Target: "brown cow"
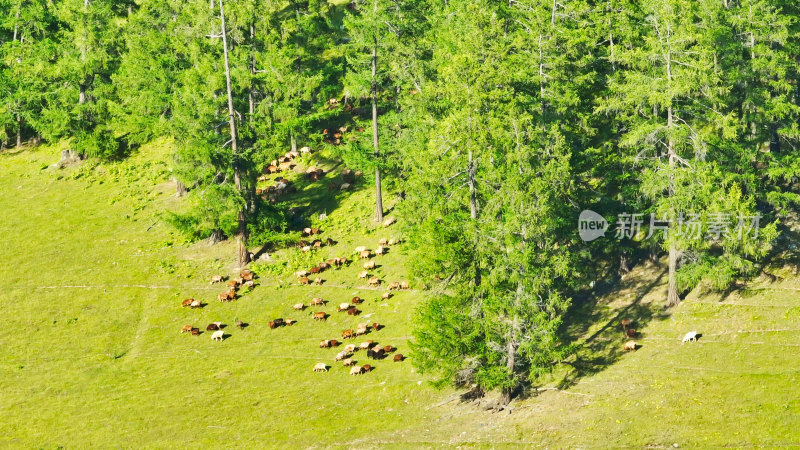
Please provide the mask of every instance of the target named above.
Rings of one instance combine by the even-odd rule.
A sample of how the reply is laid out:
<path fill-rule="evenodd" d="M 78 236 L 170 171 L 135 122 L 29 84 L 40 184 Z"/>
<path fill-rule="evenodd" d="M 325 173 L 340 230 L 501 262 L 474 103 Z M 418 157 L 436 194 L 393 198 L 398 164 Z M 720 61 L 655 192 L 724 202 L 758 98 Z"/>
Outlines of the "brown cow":
<path fill-rule="evenodd" d="M 193 328 L 192 325 L 186 325 L 182 327 L 181 333 L 184 333 L 191 332 Z"/>
<path fill-rule="evenodd" d="M 216 322 L 209 324 L 206 329 L 208 330 L 206 331 L 213 331 L 220 330 L 221 328 L 221 322 Z"/>
<path fill-rule="evenodd" d="M 347 309 L 348 316 L 349 315 L 356 316 L 360 314 L 361 312 L 360 310 L 354 307 L 351 307 Z"/>
<path fill-rule="evenodd" d="M 402 362 L 404 359 L 404 355 L 399 353 L 395 355 L 394 354 L 393 361 L 396 362 Z"/>
<path fill-rule="evenodd" d="M 391 345 L 387 345 L 383 347 L 384 352 L 389 353 L 393 351 L 394 351 L 394 347 L 391 346 Z"/>
<path fill-rule="evenodd" d="M 631 328 L 630 328 L 626 330 L 626 333 L 627 337 L 632 338 L 636 337 L 638 333 L 637 332 L 635 329 Z"/>
<path fill-rule="evenodd" d="M 343 339 L 347 339 L 354 338 L 355 337 L 352 329 L 347 329 L 342 332 L 342 337 Z"/>
<path fill-rule="evenodd" d="M 319 274 L 321 271 L 320 267 L 316 266 L 311 268 L 307 271 L 311 274 Z"/>
<path fill-rule="evenodd" d="M 240 284 L 241 284 L 239 280 L 235 279 L 233 279 L 228 281 L 227 286 L 234 289 L 238 288 Z"/>
<path fill-rule="evenodd" d="M 357 296 L 354 296 L 351 301 L 351 303 L 356 305 L 362 303 L 363 301 L 364 300 Z"/>
<path fill-rule="evenodd" d="M 382 325 L 376 322 L 371 325 L 373 326 L 371 326 L 374 331 L 377 331 L 381 329 L 382 327 Z"/>
<path fill-rule="evenodd" d="M 370 279 L 369 277 L 368 284 L 371 286 L 376 286 L 380 285 L 380 280 L 376 277 L 371 277 Z"/>
<path fill-rule="evenodd" d="M 199 335 L 200 333 L 200 332 L 199 328 L 192 328 L 191 330 L 191 334 L 194 335 Z"/>
<path fill-rule="evenodd" d="M 311 302 L 312 307 L 313 306 L 322 305 L 324 306 L 325 302 L 326 301 L 321 298 L 313 298 Z"/>
<path fill-rule="evenodd" d="M 372 366 L 368 364 L 366 364 L 362 366 L 362 368 L 364 371 L 365 372 L 371 372 L 369 371 L 373 370 Z"/>
<path fill-rule="evenodd" d="M 406 281 L 402 281 L 400 284 L 400 288 L 401 290 L 405 290 L 409 289 L 409 283 Z"/>
<path fill-rule="evenodd" d="M 340 343 L 340 342 L 336 340 L 330 340 L 330 345 L 331 347 L 335 347 L 341 344 Z"/>
<path fill-rule="evenodd" d="M 303 277 L 299 279 L 299 284 L 303 285 L 307 285 L 310 283 L 309 278 L 305 277 Z"/>
<path fill-rule="evenodd" d="M 218 283 L 223 281 L 224 279 L 222 275 L 213 275 L 211 279 L 210 284 Z"/>
<path fill-rule="evenodd" d="M 395 282 L 390 283 L 388 287 L 389 290 L 396 290 L 400 288 L 400 283 L 395 281 Z"/>
<path fill-rule="evenodd" d="M 387 300 L 391 298 L 393 294 L 390 292 L 386 292 L 382 294 L 381 297 L 383 300 Z"/>
<path fill-rule="evenodd" d="M 322 262 L 318 264 L 319 270 L 326 270 L 331 268 L 331 264 L 328 262 Z M 332 259 L 331 261 L 333 261 Z"/>
<path fill-rule="evenodd" d="M 190 307 L 195 300 L 192 298 L 186 298 L 182 303 L 182 307 Z"/>
<path fill-rule="evenodd" d="M 314 320 L 326 320 L 327 316 L 328 315 L 324 312 L 315 312 L 313 316 Z"/>
<path fill-rule="evenodd" d="M 371 256 L 371 252 L 368 250 L 364 250 L 360 252 L 360 258 L 363 259 L 369 259 Z"/>

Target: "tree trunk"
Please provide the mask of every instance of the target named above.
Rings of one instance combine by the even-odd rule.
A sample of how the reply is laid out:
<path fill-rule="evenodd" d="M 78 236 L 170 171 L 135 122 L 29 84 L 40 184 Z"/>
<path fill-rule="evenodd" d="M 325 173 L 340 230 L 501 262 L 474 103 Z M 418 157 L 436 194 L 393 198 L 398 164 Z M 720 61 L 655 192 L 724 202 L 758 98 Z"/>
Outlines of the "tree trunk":
<path fill-rule="evenodd" d="M 20 114 L 17 114 L 17 123 L 16 144 L 16 148 L 20 148 L 22 144 L 22 120 Z"/>
<path fill-rule="evenodd" d="M 252 23 L 250 26 L 251 50 L 250 61 L 250 75 L 251 73 L 250 87 L 248 92 L 249 108 L 249 115 L 248 117 L 250 122 L 253 122 L 253 120 L 255 109 L 255 96 L 253 84 L 253 78 L 255 74 L 255 28 Z"/>
<path fill-rule="evenodd" d="M 186 186 L 180 181 L 176 179 L 176 194 L 180 197 L 182 197 L 186 195 L 187 191 Z"/>
<path fill-rule="evenodd" d="M 375 155 L 376 163 L 379 155 L 378 148 L 378 85 L 377 81 L 378 63 L 378 40 L 376 37 L 372 49 L 372 142 L 373 150 Z M 375 222 L 383 222 L 383 194 L 381 184 L 381 171 L 380 167 L 375 167 Z"/>
<path fill-rule="evenodd" d="M 470 194 L 470 215 L 473 220 L 477 219 L 478 210 L 477 197 L 475 176 L 476 172 L 475 163 L 473 158 L 473 154 L 472 150 L 469 150 L 468 155 L 468 183 Z"/>
<path fill-rule="evenodd" d="M 680 302 L 680 298 L 678 292 L 676 276 L 678 258 L 680 254 L 673 243 L 669 249 L 668 289 L 667 298 L 667 306 L 670 307 L 677 306 Z"/>
<path fill-rule="evenodd" d="M 244 196 L 246 202 L 248 197 L 243 191 L 241 176 L 241 168 L 237 143 L 237 135 L 231 81 L 227 41 L 227 36 L 223 0 L 219 0 L 219 4 L 222 32 L 224 59 L 224 66 L 225 70 L 229 120 L 231 139 L 231 143 L 234 159 L 233 163 L 235 188 Z M 238 229 L 236 238 L 239 245 L 238 256 L 238 262 L 240 267 L 244 267 L 249 261 L 249 253 L 247 250 L 247 225 L 245 213 L 247 209 L 246 205 L 239 209 L 238 216 Z"/>

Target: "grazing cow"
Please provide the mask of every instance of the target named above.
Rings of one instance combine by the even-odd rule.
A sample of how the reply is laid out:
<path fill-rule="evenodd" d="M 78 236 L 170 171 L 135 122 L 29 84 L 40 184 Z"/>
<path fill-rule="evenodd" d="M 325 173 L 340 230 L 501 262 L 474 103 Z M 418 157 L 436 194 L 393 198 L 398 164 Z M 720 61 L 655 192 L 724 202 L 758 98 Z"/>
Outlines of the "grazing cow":
<path fill-rule="evenodd" d="M 221 330 L 221 322 L 215 322 L 210 324 L 207 327 L 207 331 Z"/>
<path fill-rule="evenodd" d="M 301 271 L 295 272 L 295 275 L 299 277 L 305 277 L 309 275 L 308 271 L 302 270 Z"/>
<path fill-rule="evenodd" d="M 307 246 L 305 246 L 301 248 L 301 251 L 305 252 L 309 252 L 310 251 L 312 247 L 309 245 Z"/>
<path fill-rule="evenodd" d="M 390 283 L 388 287 L 389 290 L 398 290 L 400 287 L 400 283 L 395 281 L 395 282 Z"/>
<path fill-rule="evenodd" d="M 376 255 L 382 255 L 388 252 L 388 248 L 383 246 L 384 245 L 381 245 L 377 247 L 376 252 L 375 250 Z"/>
<path fill-rule="evenodd" d="M 314 280 L 314 284 L 319 285 L 323 284 L 324 280 L 320 277 L 316 277 Z"/>
<path fill-rule="evenodd" d="M 336 340 L 330 340 L 330 346 L 332 347 L 336 347 L 341 344 L 340 343 L 340 342 Z"/>
<path fill-rule="evenodd" d="M 626 333 L 627 337 L 632 338 L 636 336 L 637 335 L 637 331 L 635 329 L 631 328 L 630 328 L 626 330 Z"/>
<path fill-rule="evenodd" d="M 255 284 L 254 285 L 254 280 L 247 280 L 249 281 L 245 281 L 243 285 L 249 289 L 250 289 L 254 288 Z"/>
<path fill-rule="evenodd" d="M 356 331 L 356 335 L 359 336 L 363 335 L 367 333 L 367 324 L 359 324 Z"/>
<path fill-rule="evenodd" d="M 211 284 L 219 283 L 223 281 L 223 276 L 221 275 L 216 275 L 212 276 L 210 283 Z"/>
<path fill-rule="evenodd" d="M 321 342 L 320 340 L 319 348 L 329 348 L 330 346 L 330 341 L 328 340 L 322 340 Z"/>
<path fill-rule="evenodd" d="M 353 338 L 355 337 L 352 329 L 347 329 L 342 332 L 342 338 L 345 339 Z"/>
<path fill-rule="evenodd" d="M 363 301 L 364 300 L 357 296 L 354 296 L 351 301 L 351 303 L 356 305 L 362 303 Z"/>
<path fill-rule="evenodd" d="M 320 249 L 322 246 L 322 241 L 320 240 L 316 240 L 312 242 L 312 247 L 316 249 Z"/>
<path fill-rule="evenodd" d="M 348 366 L 352 366 L 356 363 L 350 358 L 348 358 L 343 361 L 343 366 L 347 367 Z"/>
<path fill-rule="evenodd" d="M 316 267 L 313 267 L 308 270 L 309 274 L 318 274 L 322 271 L 321 270 L 319 267 L 315 266 Z"/>
<path fill-rule="evenodd" d="M 328 269 L 331 267 L 331 263 L 327 262 L 321 262 L 318 266 L 322 272 L 323 271 Z"/>
<path fill-rule="evenodd" d="M 381 238 L 379 241 L 379 246 L 383 246 L 387 245 L 387 238 Z"/>
<path fill-rule="evenodd" d="M 301 235 L 304 237 L 310 236 L 311 234 L 311 228 L 306 227 L 306 228 L 303 229 Z"/>
<path fill-rule="evenodd" d="M 282 318 L 278 318 L 268 323 L 270 329 L 274 329 L 278 327 L 286 325 L 286 323 Z"/>
<path fill-rule="evenodd" d="M 363 374 L 364 372 L 364 368 L 360 366 L 353 366 L 350 371 L 350 375 L 356 375 Z"/>
<path fill-rule="evenodd" d="M 369 250 L 365 250 L 360 253 L 360 258 L 363 259 L 368 259 L 371 257 L 371 253 Z"/>
<path fill-rule="evenodd" d="M 624 350 L 627 351 L 633 351 L 637 350 L 637 343 L 634 341 L 629 341 L 624 344 Z"/>
<path fill-rule="evenodd" d="M 296 304 L 295 304 L 291 307 L 295 310 L 299 310 L 300 311 L 304 310 L 306 306 L 305 307 L 304 303 L 298 303 Z"/>
<path fill-rule="evenodd" d="M 198 328 L 192 328 L 191 330 L 191 334 L 194 335 L 199 335 L 200 333 L 200 329 Z"/>
<path fill-rule="evenodd" d="M 631 320 L 633 319 L 622 319 L 620 322 L 621 328 L 622 326 L 623 331 L 627 329 L 627 327 L 631 325 L 633 321 Z"/>
<path fill-rule="evenodd" d="M 219 301 L 222 302 L 228 301 L 228 292 L 223 292 L 218 295 Z"/>
<path fill-rule="evenodd" d="M 319 228 L 312 228 L 311 230 L 311 234 L 314 235 L 321 233 Z M 319 171 L 322 171 L 322 169 L 319 169 Z"/>
<path fill-rule="evenodd" d="M 362 350 L 369 350 L 371 346 L 372 346 L 374 342 L 372 340 L 368 340 L 359 344 L 359 349 Z"/>
<path fill-rule="evenodd" d="M 189 306 L 192 309 L 198 308 L 202 306 L 200 301 L 194 300 L 193 300 Z"/>
<path fill-rule="evenodd" d="M 401 290 L 405 290 L 409 289 L 409 283 L 406 281 L 402 281 L 400 284 L 400 288 Z"/>
<path fill-rule="evenodd" d="M 286 326 L 291 326 L 297 322 L 296 320 L 292 319 L 286 319 L 284 323 L 285 323 Z"/>
<path fill-rule="evenodd" d="M 363 372 L 369 372 L 373 369 L 371 365 L 367 364 L 366 364 L 361 368 L 365 371 Z"/>
<path fill-rule="evenodd" d="M 246 268 L 245 268 L 240 271 L 240 276 L 243 280 L 247 281 L 245 280 L 253 279 L 254 275 L 254 273 L 250 270 Z"/>
<path fill-rule="evenodd" d="M 307 277 L 303 277 L 299 279 L 299 283 L 302 285 L 308 285 L 310 282 L 308 278 Z"/>
<path fill-rule="evenodd" d="M 376 322 L 372 324 L 372 329 L 375 331 L 377 331 L 381 329 L 382 327 L 382 325 Z"/>
<path fill-rule="evenodd" d="M 388 244 L 389 246 L 393 246 L 398 244 L 400 242 L 396 239 L 394 238 L 390 238 L 392 239 L 389 239 Z"/>
<path fill-rule="evenodd" d="M 302 154 L 310 154 L 312 150 L 311 149 L 310 147 L 306 146 L 301 148 L 300 148 L 299 152 Z"/>
<path fill-rule="evenodd" d="M 356 346 L 353 344 L 348 344 L 350 345 L 346 345 L 343 349 L 344 352 L 348 353 L 352 353 L 356 350 Z"/>
<path fill-rule="evenodd" d="M 211 339 L 217 341 L 222 341 L 224 338 L 224 331 L 222 330 L 218 330 L 213 333 Z"/>
<path fill-rule="evenodd" d="M 691 331 L 687 333 L 686 334 L 682 339 L 682 343 L 691 342 L 696 342 L 698 337 L 698 332 L 696 331 Z"/>
<path fill-rule="evenodd" d="M 328 370 L 327 365 L 324 363 L 316 363 L 313 368 L 313 372 L 327 372 Z"/>
<path fill-rule="evenodd" d="M 352 306 L 348 303 L 341 303 L 337 308 L 337 312 L 341 312 L 346 311 Z"/>
<path fill-rule="evenodd" d="M 380 280 L 376 277 L 370 277 L 368 280 L 368 284 L 371 286 L 376 286 L 380 285 Z"/>
<path fill-rule="evenodd" d="M 347 311 L 348 315 L 351 315 L 356 316 L 360 314 L 361 312 L 361 311 L 354 307 L 350 307 Z"/>
<path fill-rule="evenodd" d="M 195 300 L 192 298 L 187 298 L 189 299 L 185 299 L 182 303 L 182 307 L 190 307 Z"/>
<path fill-rule="evenodd" d="M 325 301 L 321 298 L 313 298 L 311 302 L 311 305 L 314 306 L 323 305 L 324 307 Z"/>
<path fill-rule="evenodd" d="M 341 361 L 348 357 L 348 353 L 344 351 L 340 351 L 335 357 L 335 361 Z"/>
<path fill-rule="evenodd" d="M 227 286 L 234 289 L 238 288 L 241 283 L 240 282 L 238 279 L 233 279 L 228 281 Z"/>
<path fill-rule="evenodd" d="M 383 300 L 387 300 L 391 298 L 393 294 L 390 292 L 386 292 L 382 294 L 381 297 Z"/>
<path fill-rule="evenodd" d="M 326 241 L 326 245 L 331 246 L 335 245 L 335 243 L 331 238 L 327 238 Z"/>
<path fill-rule="evenodd" d="M 393 361 L 396 362 L 402 362 L 404 359 L 404 355 L 399 353 L 395 355 L 394 354 Z"/>
<path fill-rule="evenodd" d="M 315 312 L 313 316 L 314 320 L 326 320 L 327 316 L 328 315 L 324 312 Z"/>
<path fill-rule="evenodd" d="M 363 279 L 369 277 L 369 275 L 368 271 L 365 270 L 358 273 L 358 278 Z"/>
<path fill-rule="evenodd" d="M 184 333 L 191 332 L 193 328 L 192 325 L 186 325 L 182 327 L 181 333 Z"/>
<path fill-rule="evenodd" d="M 366 250 L 367 250 L 365 246 L 360 246 L 355 248 L 354 253 L 360 253 Z"/>
<path fill-rule="evenodd" d="M 392 353 L 390 352 L 394 351 L 394 347 L 390 345 L 387 345 L 383 347 L 384 352 L 388 353 Z"/>
<path fill-rule="evenodd" d="M 375 269 L 375 261 L 369 261 L 363 264 L 363 268 L 366 270 L 371 270 Z"/>
<path fill-rule="evenodd" d="M 236 322 L 236 326 L 241 330 L 245 329 L 244 328 L 244 323 L 240 320 L 237 317 Z"/>

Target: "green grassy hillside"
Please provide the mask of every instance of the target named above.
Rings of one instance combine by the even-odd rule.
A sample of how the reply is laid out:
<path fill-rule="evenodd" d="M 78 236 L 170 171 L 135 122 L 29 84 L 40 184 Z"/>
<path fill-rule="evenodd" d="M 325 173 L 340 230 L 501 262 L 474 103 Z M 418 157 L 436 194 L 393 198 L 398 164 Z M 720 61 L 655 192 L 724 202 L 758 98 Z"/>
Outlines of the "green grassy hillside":
<path fill-rule="evenodd" d="M 800 284 L 792 267 L 778 268 L 779 279 L 756 279 L 745 288 L 720 295 L 697 289 L 679 308 L 662 310 L 666 279 L 661 266 L 640 266 L 614 290 L 576 305 L 569 333 L 585 345 L 533 394 L 514 401 L 512 414 L 487 412 L 471 403 L 459 403 L 455 390 L 435 391 L 410 362 L 368 361 L 362 351 L 353 358 L 377 367 L 373 372 L 355 377 L 333 360 L 336 349 L 318 349 L 319 339 L 331 339 L 360 322 L 381 322 L 386 327 L 366 337 L 408 355 L 414 308 L 424 293 L 411 289 L 381 301 L 385 288 L 369 289 L 357 276 L 361 263 L 323 273 L 323 286 L 298 286 L 293 271 L 335 256 L 351 256 L 354 246 L 376 247 L 380 237 L 402 238 L 399 228 L 373 226 L 369 182 L 352 193 L 327 193 L 326 183 L 303 186 L 293 199 L 336 244 L 305 255 L 292 247 L 270 255 L 271 261 L 258 264 L 258 286 L 232 303 L 220 304 L 215 297 L 224 288 L 207 282 L 212 274 L 234 275 L 234 244 L 187 243 L 161 218 L 162 211 L 182 208 L 169 179 L 169 142 L 159 140 L 123 163 L 85 164 L 63 170 L 47 167 L 58 159 L 58 145 L 0 154 L 0 207 L 5 217 L 0 223 L 0 304 L 7 324 L 0 340 L 0 445 L 26 447 L 175 447 L 178 441 L 192 447 L 309 447 L 433 446 L 466 444 L 491 446 L 522 444 L 548 447 L 800 445 L 800 401 L 794 393 L 800 380 Z M 385 283 L 407 279 L 406 250 L 402 244 L 375 258 L 380 267 L 375 272 Z M 205 328 L 213 320 L 227 323 L 227 340 L 212 343 L 208 331 L 197 337 L 179 333 L 184 324 Z M 633 318 L 641 349 L 625 354 L 619 319 Z M 366 299 L 361 318 L 335 312 L 335 306 L 357 295 Z M 293 312 L 290 305 L 320 296 L 329 301 L 326 307 Z M 297 319 L 295 326 L 269 330 L 266 322 L 277 317 Z M 202 299 L 208 306 L 194 311 L 179 305 L 186 296 Z M 694 329 L 703 334 L 698 343 L 680 344 L 683 334 Z M 331 314 L 327 322 L 314 322 L 309 315 L 318 309 Z M 329 373 L 311 373 L 317 361 L 331 365 Z M 333 169 L 335 164 L 319 159 L 305 162 Z M 250 325 L 241 331 L 233 326 L 237 317 Z"/>

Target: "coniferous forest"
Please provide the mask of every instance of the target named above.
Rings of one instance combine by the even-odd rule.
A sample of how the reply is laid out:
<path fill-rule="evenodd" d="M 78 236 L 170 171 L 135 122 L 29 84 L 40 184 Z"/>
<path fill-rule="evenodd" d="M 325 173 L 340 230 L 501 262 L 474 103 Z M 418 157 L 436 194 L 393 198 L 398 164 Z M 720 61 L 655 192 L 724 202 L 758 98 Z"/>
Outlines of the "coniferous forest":
<path fill-rule="evenodd" d="M 790 282 L 797 273 L 796 214 L 800 198 L 800 4 L 790 0 L 279 0 L 0 0 L 0 154 L 14 155 L 52 146 L 87 168 L 133 166 L 152 142 L 167 142 L 166 164 L 175 204 L 159 209 L 154 225 L 186 248 L 214 243 L 236 270 L 249 266 L 263 285 L 304 267 L 297 259 L 325 248 L 307 228 L 335 229 L 319 219 L 336 214 L 334 203 L 314 210 L 314 200 L 296 200 L 306 185 L 279 177 L 275 188 L 265 185 L 306 157 L 327 169 L 300 168 L 302 182 L 334 193 L 338 205 L 356 187 L 365 200 L 358 212 L 368 226 L 393 231 L 402 242 L 404 275 L 421 299 L 405 309 L 408 339 L 404 369 L 418 371 L 441 390 L 491 400 L 485 410 L 511 410 L 519 401 L 536 401 L 543 385 L 564 393 L 601 369 L 599 345 L 607 329 L 619 350 L 653 349 L 635 303 L 605 317 L 597 303 L 647 268 L 657 268 L 659 289 L 647 317 L 680 317 L 685 299 L 728 294 L 767 277 L 774 283 Z M 792 329 L 791 324 L 746 325 L 763 317 L 754 311 L 728 330 L 697 332 L 698 349 L 741 329 Z M 285 266 L 264 263 L 261 253 L 279 255 L 290 253 Z M 786 399 L 788 423 L 798 421 L 797 401 Z M 370 241 L 352 241 L 374 251 L 380 231 Z M 369 280 L 383 292 L 394 279 Z M 25 203 L 8 183 L 8 201 Z M 379 442 L 361 441 L 356 448 L 396 442 L 392 438 Z M 789 287 L 780 298 L 797 300 L 796 288 Z M 770 264 L 795 268 L 775 276 Z M 674 341 L 696 327 L 683 323 Z M 597 225 L 600 237 L 587 238 L 584 232 Z M 43 182 L 31 195 L 57 188 Z M 258 333 L 257 317 L 252 324 L 240 333 Z M 795 301 L 782 318 L 797 317 Z M 68 170 L 35 167 L 34 174 Z M 551 446 L 581 446 L 577 441 L 561 441 Z M 160 446 L 168 440 L 142 442 L 142 446 Z M 302 363 L 303 376 L 310 375 L 310 361 Z M 219 308 L 213 295 L 204 309 Z M 345 228 L 335 241 L 349 242 Z M 309 312 L 294 314 L 311 323 Z M 342 445 L 320 439 L 315 445 Z M 11 252 L 2 257 L 17 265 Z"/>

